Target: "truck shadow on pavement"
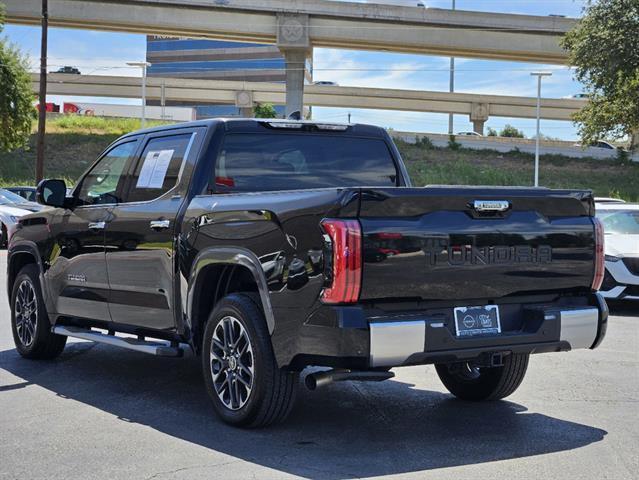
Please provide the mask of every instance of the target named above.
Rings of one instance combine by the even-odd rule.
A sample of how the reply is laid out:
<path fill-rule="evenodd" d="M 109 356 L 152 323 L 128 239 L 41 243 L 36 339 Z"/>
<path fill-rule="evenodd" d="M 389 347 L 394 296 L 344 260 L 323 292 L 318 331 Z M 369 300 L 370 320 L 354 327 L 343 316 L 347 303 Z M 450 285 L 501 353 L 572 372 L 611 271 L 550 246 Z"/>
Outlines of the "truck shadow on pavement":
<path fill-rule="evenodd" d="M 639 317 L 639 302 L 632 300 L 612 300 L 608 299 L 606 301 L 610 311 L 611 316 L 612 315 L 634 317 Z"/>
<path fill-rule="evenodd" d="M 379 383 L 338 383 L 310 393 L 301 386 L 296 407 L 286 424 L 266 429 L 248 431 L 228 427 L 215 417 L 204 391 L 198 358 L 174 359 L 156 358 L 103 345 L 88 343 L 74 343 L 68 345 L 62 356 L 55 362 L 38 362 L 21 359 L 15 350 L 0 351 L 0 366 L 17 377 L 15 387 L 7 384 L 0 394 L 23 394 L 36 385 L 51 391 L 63 399 L 71 399 L 115 415 L 121 420 L 145 425 L 165 434 L 278 471 L 310 478 L 336 479 L 397 474 L 531 456 L 574 449 L 602 440 L 607 432 L 600 429 L 535 413 L 526 413 L 526 407 L 507 401 L 475 404 L 454 400 L 450 395 L 418 389 L 412 385 L 395 380 Z M 57 443 L 60 449 L 64 442 L 62 437 Z M 66 434 L 73 435 L 71 426 Z"/>

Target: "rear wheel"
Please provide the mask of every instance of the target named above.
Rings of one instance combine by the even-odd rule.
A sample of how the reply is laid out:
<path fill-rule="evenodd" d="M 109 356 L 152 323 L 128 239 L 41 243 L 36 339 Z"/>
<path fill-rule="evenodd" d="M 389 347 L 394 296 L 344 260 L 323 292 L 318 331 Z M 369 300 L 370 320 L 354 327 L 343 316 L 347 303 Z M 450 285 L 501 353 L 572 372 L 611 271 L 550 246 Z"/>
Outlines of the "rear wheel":
<path fill-rule="evenodd" d="M 512 394 L 520 385 L 525 375 L 529 359 L 529 354 L 511 354 L 504 357 L 503 366 L 495 367 L 481 367 L 475 366 L 471 363 L 439 364 L 434 365 L 439 377 L 444 385 L 452 394 L 461 399 L 473 401 L 496 400 L 504 398 Z"/>
<path fill-rule="evenodd" d="M 38 266 L 32 264 L 26 266 L 19 272 L 13 285 L 11 300 L 11 320 L 14 342 L 19 353 L 25 358 L 38 359 L 51 359 L 57 357 L 64 349 L 68 337 L 57 335 L 51 332 L 51 326 L 43 299 L 40 287 Z"/>
<path fill-rule="evenodd" d="M 226 422 L 233 425 L 249 427 L 260 427 L 283 421 L 288 416 L 293 404 L 298 381 L 298 374 L 279 369 L 276 363 L 265 319 L 262 310 L 248 294 L 232 294 L 220 301 L 210 316 L 205 329 L 202 352 L 202 362 L 204 378 L 207 392 L 218 415 Z"/>

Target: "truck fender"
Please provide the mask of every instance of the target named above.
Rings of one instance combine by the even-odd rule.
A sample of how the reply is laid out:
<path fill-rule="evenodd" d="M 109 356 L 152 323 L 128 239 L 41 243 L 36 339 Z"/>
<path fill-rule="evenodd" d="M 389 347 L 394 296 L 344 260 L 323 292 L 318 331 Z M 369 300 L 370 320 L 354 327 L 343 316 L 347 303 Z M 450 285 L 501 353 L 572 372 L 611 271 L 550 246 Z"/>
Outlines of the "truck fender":
<path fill-rule="evenodd" d="M 186 313 L 188 321 L 193 325 L 193 321 L 192 314 L 194 307 L 193 303 L 197 284 L 201 274 L 205 268 L 214 265 L 237 265 L 245 267 L 251 272 L 258 288 L 261 304 L 267 324 L 269 334 L 273 334 L 275 324 L 266 277 L 262 268 L 259 260 L 255 254 L 249 250 L 238 247 L 210 247 L 199 252 L 194 261 L 188 281 L 187 306 Z"/>
<path fill-rule="evenodd" d="M 18 255 L 23 254 L 27 254 L 34 258 L 34 263 L 38 266 L 39 274 L 39 278 L 41 290 L 45 303 L 49 308 L 49 298 L 47 285 L 44 279 L 44 270 L 41 258 L 36 243 L 28 240 L 21 240 L 17 242 L 12 242 L 9 248 L 7 264 L 7 292 L 10 303 L 11 299 L 11 295 L 13 287 L 12 282 L 10 282 L 9 274 L 11 274 L 13 262 Z M 15 277 L 10 279 L 15 280 Z M 18 272 L 14 272 L 16 275 Z"/>

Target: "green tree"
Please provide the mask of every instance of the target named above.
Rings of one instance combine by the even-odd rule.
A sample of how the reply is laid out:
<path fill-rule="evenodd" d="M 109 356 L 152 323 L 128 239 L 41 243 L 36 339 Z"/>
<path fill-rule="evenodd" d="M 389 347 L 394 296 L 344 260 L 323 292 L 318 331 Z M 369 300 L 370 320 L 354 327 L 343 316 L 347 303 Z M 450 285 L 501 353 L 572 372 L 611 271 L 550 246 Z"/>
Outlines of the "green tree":
<path fill-rule="evenodd" d="M 10 151 L 23 146 L 27 143 L 31 130 L 33 121 L 36 115 L 36 111 L 33 105 L 34 96 L 32 92 L 27 60 L 16 47 L 9 44 L 6 39 L 0 37 L 0 151 Z M 3 29 L 4 21 L 4 7 L 0 3 L 0 33 Z"/>
<path fill-rule="evenodd" d="M 562 46 L 568 50 L 570 55 L 570 63 L 576 67 L 575 78 L 583 83 L 590 100 L 587 105 L 573 116 L 584 144 L 590 144 L 602 138 L 618 139 L 628 135 L 637 134 L 639 125 L 639 0 L 599 0 L 588 2 L 584 10 L 584 16 L 572 30 L 568 32 L 562 41 Z"/>
<path fill-rule="evenodd" d="M 520 138 L 524 138 L 525 136 L 523 132 L 519 130 L 515 127 L 507 123 L 500 133 L 499 136 L 503 137 Z"/>
<path fill-rule="evenodd" d="M 498 136 L 498 132 L 493 128 L 492 127 L 488 127 L 487 137 L 488 136 Z"/>
<path fill-rule="evenodd" d="M 277 114 L 275 109 L 272 104 L 267 103 L 259 104 L 259 103 L 254 106 L 253 111 L 255 118 L 275 118 Z"/>

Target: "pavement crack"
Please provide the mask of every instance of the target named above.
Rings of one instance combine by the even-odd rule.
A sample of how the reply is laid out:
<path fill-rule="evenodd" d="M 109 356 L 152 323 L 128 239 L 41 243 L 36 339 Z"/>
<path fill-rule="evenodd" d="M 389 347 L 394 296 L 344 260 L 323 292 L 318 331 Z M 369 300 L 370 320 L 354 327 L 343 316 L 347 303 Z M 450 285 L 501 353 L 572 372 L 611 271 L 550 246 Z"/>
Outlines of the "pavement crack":
<path fill-rule="evenodd" d="M 182 472 L 192 470 L 203 468 L 212 467 L 219 467 L 239 462 L 237 459 L 225 462 L 209 464 L 194 465 L 186 467 L 177 468 L 177 469 L 163 471 L 157 472 L 145 478 L 144 480 L 153 480 L 165 475 L 171 475 Z"/>

